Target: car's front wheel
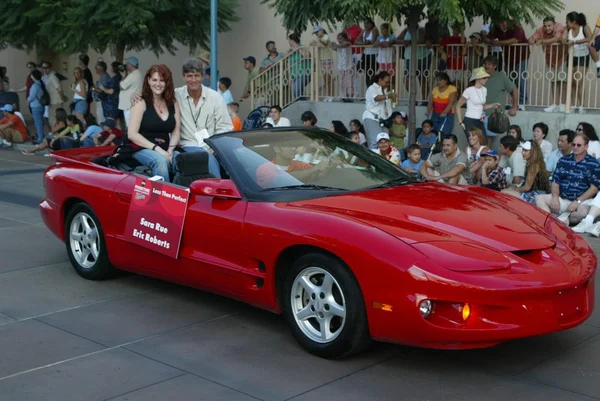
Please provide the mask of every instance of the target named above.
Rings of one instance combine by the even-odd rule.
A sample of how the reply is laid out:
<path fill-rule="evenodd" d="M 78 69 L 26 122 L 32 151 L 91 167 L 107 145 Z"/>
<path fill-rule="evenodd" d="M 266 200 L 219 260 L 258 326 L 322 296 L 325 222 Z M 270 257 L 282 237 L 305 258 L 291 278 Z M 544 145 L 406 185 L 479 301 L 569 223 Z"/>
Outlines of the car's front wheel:
<path fill-rule="evenodd" d="M 364 301 L 360 287 L 355 277 L 343 263 L 334 257 L 319 253 L 310 253 L 299 258 L 288 271 L 284 279 L 283 312 L 296 340 L 310 353 L 326 358 L 339 358 L 359 351 L 367 347 L 371 340 L 369 333 Z"/>
<path fill-rule="evenodd" d="M 116 271 L 109 262 L 104 240 L 104 233 L 100 224 L 99 220 L 90 206 L 84 203 L 79 203 L 70 210 L 66 219 L 65 232 L 66 236 L 65 241 L 69 258 L 74 268 L 78 274 L 84 278 L 92 280 L 100 280 L 108 278 L 114 275 Z"/>

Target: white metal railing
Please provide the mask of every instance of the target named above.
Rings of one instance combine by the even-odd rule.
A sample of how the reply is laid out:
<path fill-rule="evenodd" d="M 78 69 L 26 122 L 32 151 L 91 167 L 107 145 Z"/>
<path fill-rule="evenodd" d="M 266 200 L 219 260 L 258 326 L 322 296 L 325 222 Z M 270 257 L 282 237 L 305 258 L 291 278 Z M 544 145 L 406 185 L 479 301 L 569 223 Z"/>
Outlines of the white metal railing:
<path fill-rule="evenodd" d="M 498 69 L 506 74 L 519 88 L 519 105 L 537 107 L 547 107 L 554 104 L 565 104 L 567 113 L 577 106 L 586 109 L 600 109 L 600 86 L 592 60 L 588 68 L 573 66 L 573 48 L 561 44 L 545 45 L 519 44 L 501 47 L 502 53 L 494 53 L 495 48 L 487 45 L 478 45 L 477 52 L 471 43 L 445 46 L 444 50 L 438 46 L 419 45 L 419 55 L 423 57 L 417 61 L 417 102 L 427 102 L 434 86 L 436 73 L 443 70 L 448 73 L 460 92 L 467 87 L 472 69 L 483 65 L 483 58 L 489 55 L 497 56 L 499 62 Z M 251 99 L 252 107 L 277 104 L 283 107 L 301 98 L 316 101 L 354 101 L 363 99 L 371 77 L 384 67 L 393 75 L 392 87 L 399 95 L 399 101 L 409 101 L 408 61 L 404 56 L 411 48 L 397 45 L 385 49 L 357 45 L 345 50 L 320 47 L 302 47 L 291 52 L 254 79 L 251 86 Z M 391 52 L 392 63 L 381 65 L 376 60 L 381 50 Z M 347 65 L 342 65 L 343 60 L 352 59 Z"/>

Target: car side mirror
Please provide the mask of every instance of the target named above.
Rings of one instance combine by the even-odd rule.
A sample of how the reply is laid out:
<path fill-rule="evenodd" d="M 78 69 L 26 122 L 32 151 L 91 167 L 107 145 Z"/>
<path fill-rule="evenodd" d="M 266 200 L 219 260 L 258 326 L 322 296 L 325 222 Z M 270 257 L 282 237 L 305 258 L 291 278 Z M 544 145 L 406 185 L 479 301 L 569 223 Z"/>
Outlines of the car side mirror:
<path fill-rule="evenodd" d="M 232 180 L 226 179 L 201 179 L 193 182 L 190 186 L 190 190 L 191 194 L 225 199 L 242 199 L 242 196 Z"/>

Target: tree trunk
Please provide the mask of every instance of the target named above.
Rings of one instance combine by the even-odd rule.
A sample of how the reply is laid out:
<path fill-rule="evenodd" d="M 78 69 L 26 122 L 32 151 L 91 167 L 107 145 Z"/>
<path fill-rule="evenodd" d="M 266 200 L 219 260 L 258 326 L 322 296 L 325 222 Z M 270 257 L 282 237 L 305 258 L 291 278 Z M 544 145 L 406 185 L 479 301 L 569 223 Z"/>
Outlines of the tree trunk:
<path fill-rule="evenodd" d="M 125 50 L 127 45 L 123 42 L 118 42 L 117 44 L 113 45 L 110 46 L 112 55 L 116 62 L 123 63 Z"/>
<path fill-rule="evenodd" d="M 417 64 L 418 36 L 419 22 L 422 10 L 422 7 L 412 7 L 407 16 L 408 28 L 411 36 L 410 55 L 409 86 L 408 113 L 409 120 L 408 125 L 409 134 L 407 137 L 407 143 L 416 143 L 416 113 L 417 83 L 416 74 Z"/>

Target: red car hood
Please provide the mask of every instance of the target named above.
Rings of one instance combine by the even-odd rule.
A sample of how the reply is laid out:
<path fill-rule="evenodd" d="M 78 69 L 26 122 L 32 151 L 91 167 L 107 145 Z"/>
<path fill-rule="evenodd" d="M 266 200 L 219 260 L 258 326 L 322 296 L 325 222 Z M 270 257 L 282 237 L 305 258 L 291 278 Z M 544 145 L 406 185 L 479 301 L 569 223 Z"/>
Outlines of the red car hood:
<path fill-rule="evenodd" d="M 555 246 L 555 240 L 540 226 L 525 216 L 509 208 L 500 201 L 477 194 L 466 189 L 436 184 L 422 183 L 309 200 L 290 203 L 293 206 L 324 211 L 360 220 L 389 233 L 409 244 L 436 241 L 453 241 L 477 243 L 502 252 L 544 249 Z"/>

